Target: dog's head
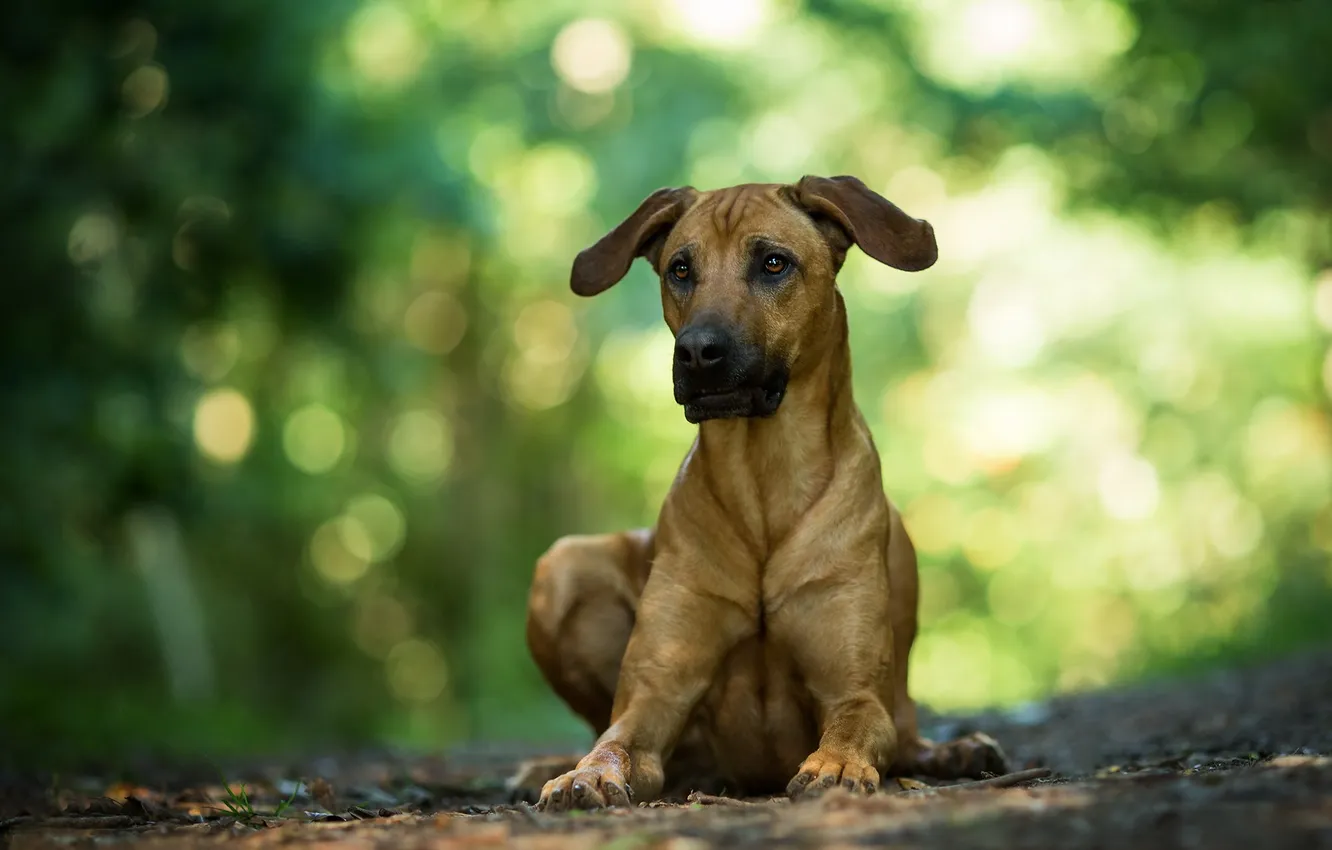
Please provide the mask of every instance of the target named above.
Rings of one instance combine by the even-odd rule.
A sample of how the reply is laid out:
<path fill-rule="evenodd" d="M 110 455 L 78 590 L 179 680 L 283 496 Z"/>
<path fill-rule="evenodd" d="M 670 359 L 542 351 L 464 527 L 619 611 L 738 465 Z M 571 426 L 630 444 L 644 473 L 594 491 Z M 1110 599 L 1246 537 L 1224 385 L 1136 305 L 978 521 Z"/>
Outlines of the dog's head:
<path fill-rule="evenodd" d="M 749 184 L 704 193 L 689 187 L 658 190 L 608 234 L 575 258 L 570 284 L 577 295 L 592 296 L 622 280 L 636 257 L 646 257 L 660 278 L 664 317 L 676 340 L 673 371 L 675 397 L 691 423 L 720 418 L 772 415 L 779 407 L 789 379 L 802 362 L 813 361 L 831 341 L 836 324 L 835 277 L 852 243 L 880 262 L 905 271 L 928 269 L 938 257 L 932 226 L 911 217 L 853 177 L 805 177 L 795 184 Z"/>

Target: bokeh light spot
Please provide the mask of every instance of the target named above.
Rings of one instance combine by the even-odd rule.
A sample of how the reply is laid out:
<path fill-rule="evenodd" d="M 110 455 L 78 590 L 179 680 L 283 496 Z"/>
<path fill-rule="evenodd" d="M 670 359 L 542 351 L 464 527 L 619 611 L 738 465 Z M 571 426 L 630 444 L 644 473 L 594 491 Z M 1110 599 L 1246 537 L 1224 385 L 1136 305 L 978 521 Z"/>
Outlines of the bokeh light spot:
<path fill-rule="evenodd" d="M 1148 105 L 1134 99 L 1125 97 L 1114 101 L 1105 108 L 1102 122 L 1107 140 L 1116 147 L 1128 153 L 1137 154 L 1146 151 L 1161 130 L 1157 115 Z"/>
<path fill-rule="evenodd" d="M 528 410 L 536 411 L 549 409 L 565 402 L 571 394 L 586 365 L 584 356 L 575 357 L 578 331 L 572 312 L 565 304 L 552 300 L 540 300 L 524 306 L 513 324 L 515 350 L 505 366 L 504 379 L 509 398 Z"/>
<path fill-rule="evenodd" d="M 1039 297 L 1036 292 L 1013 281 L 992 275 L 982 279 L 974 290 L 967 314 L 972 332 L 987 358 L 1001 365 L 1017 368 L 1029 365 L 1039 356 L 1046 343 L 1047 332 L 1040 310 Z"/>
<path fill-rule="evenodd" d="M 930 475 L 941 482 L 956 486 L 964 484 L 977 472 L 976 457 L 963 449 L 951 435 L 941 429 L 927 434 L 924 438 L 921 454 L 925 469 Z"/>
<path fill-rule="evenodd" d="M 1053 400 L 1044 392 L 1035 388 L 1015 387 L 1005 389 L 997 387 L 991 390 L 979 390 L 974 392 L 961 421 L 962 439 L 968 448 L 987 461 L 1000 461 L 1007 458 L 1018 458 L 1046 450 L 1058 435 L 1057 414 Z"/>
<path fill-rule="evenodd" d="M 957 607 L 962 595 L 958 579 L 950 570 L 930 564 L 930 568 L 920 570 L 919 615 L 922 623 L 936 623 L 954 612 Z"/>
<path fill-rule="evenodd" d="M 1024 484 L 1014 493 L 1010 503 L 1018 505 L 1025 533 L 1029 540 L 1036 542 L 1048 542 L 1057 538 L 1062 533 L 1069 516 L 1069 500 L 1053 483 L 1037 481 Z"/>
<path fill-rule="evenodd" d="M 412 410 L 397 417 L 390 428 L 388 442 L 388 459 L 394 471 L 405 480 L 418 485 L 431 485 L 439 482 L 447 471 L 453 457 L 453 433 L 447 419 L 439 413 L 428 410 Z"/>
<path fill-rule="evenodd" d="M 425 288 L 455 289 L 464 285 L 472 270 L 473 253 L 466 233 L 459 233 L 427 226 L 419 231 L 412 247 L 410 263 L 410 276 L 412 282 Z"/>
<path fill-rule="evenodd" d="M 912 501 L 904 511 L 904 522 L 918 549 L 925 553 L 942 554 L 957 546 L 959 529 L 963 522 L 962 511 L 955 501 L 942 494 L 926 494 Z"/>
<path fill-rule="evenodd" d="M 1231 501 L 1226 510 L 1215 512 L 1209 515 L 1208 536 L 1217 552 L 1224 557 L 1232 559 L 1244 558 L 1252 554 L 1261 542 L 1264 531 L 1263 517 L 1257 507 L 1249 501 L 1237 498 Z"/>
<path fill-rule="evenodd" d="M 1185 468 L 1195 461 L 1197 453 L 1197 438 L 1187 422 L 1180 417 L 1168 414 L 1164 414 L 1154 418 L 1148 425 L 1143 444 L 1144 454 L 1160 469 L 1167 472 Z"/>
<path fill-rule="evenodd" d="M 1195 353 L 1182 340 L 1156 339 L 1143 346 L 1139 353 L 1138 368 L 1143 381 L 1143 386 L 1149 395 L 1162 400 L 1177 401 L 1188 396 L 1198 378 L 1199 368 Z"/>
<path fill-rule="evenodd" d="M 131 72 L 126 78 L 122 86 L 122 98 L 131 117 L 141 118 L 165 106 L 168 94 L 168 76 L 164 68 L 156 64 L 145 64 Z"/>
<path fill-rule="evenodd" d="M 1039 27 L 1035 12 L 1029 0 L 978 0 L 967 5 L 961 21 L 965 39 L 972 51 L 982 56 L 1004 58 L 1015 56 L 1021 53 L 1037 35 Z"/>
<path fill-rule="evenodd" d="M 1022 545 L 1021 533 L 1009 515 L 1002 511 L 991 508 L 975 513 L 968 523 L 963 551 L 968 560 L 974 565 L 984 570 L 993 570 L 1004 566 L 1014 558 Z"/>
<path fill-rule="evenodd" d="M 392 648 L 408 638 L 411 634 L 414 626 L 412 614 L 402 602 L 390 596 L 380 595 L 367 595 L 358 600 L 353 627 L 353 636 L 359 648 L 372 657 L 386 658 Z"/>
<path fill-rule="evenodd" d="M 535 361 L 546 363 L 559 361 L 569 357 L 578 338 L 578 332 L 572 312 L 568 306 L 561 302 L 548 299 L 532 302 L 523 308 L 514 322 L 513 335 L 515 343 L 525 356 Z"/>
<path fill-rule="evenodd" d="M 433 643 L 419 638 L 411 638 L 398 644 L 389 652 L 386 661 L 388 683 L 395 697 L 406 702 L 429 702 L 440 696 L 448 682 L 448 670 L 442 653 Z"/>
<path fill-rule="evenodd" d="M 583 19 L 567 24 L 557 35 L 551 47 L 551 62 L 559 77 L 569 86 L 584 93 L 595 94 L 611 91 L 625 80 L 630 70 L 632 58 L 632 46 L 629 38 L 622 28 L 610 21 L 598 19 Z"/>
<path fill-rule="evenodd" d="M 325 473 L 333 469 L 341 458 L 347 445 L 347 430 L 341 417 L 328 407 L 318 404 L 310 404 L 299 409 L 288 417 L 283 430 L 283 448 L 290 462 L 299 469 L 311 475 Z"/>
<path fill-rule="evenodd" d="M 1156 469 L 1150 462 L 1140 457 L 1115 453 L 1102 464 L 1098 478 L 1098 489 L 1104 509 L 1112 517 L 1124 520 L 1139 520 L 1151 516 L 1155 511 L 1159 502 L 1160 490 Z"/>
<path fill-rule="evenodd" d="M 1332 554 L 1332 504 L 1322 509 L 1312 520 L 1310 530 L 1310 538 L 1314 544 L 1325 552 Z M 1329 572 L 1329 578 L 1332 579 L 1332 562 L 1328 564 Z"/>
<path fill-rule="evenodd" d="M 476 133 L 468 149 L 468 166 L 471 171 L 480 181 L 493 186 L 499 183 L 508 173 L 513 163 L 522 153 L 524 146 L 522 135 L 516 127 L 503 123 L 487 126 Z"/>
<path fill-rule="evenodd" d="M 409 15 L 396 4 L 382 0 L 367 5 L 360 9 L 350 23 L 347 34 L 347 47 L 354 67 L 367 81 L 388 87 L 400 85 L 410 80 L 418 73 L 427 53 L 427 46 Z"/>
<path fill-rule="evenodd" d="M 371 565 L 367 556 L 369 547 L 364 529 L 347 528 L 346 517 L 337 517 L 320 525 L 311 538 L 309 549 L 311 563 L 320 576 L 331 584 L 344 585 L 357 581 L 365 575 Z M 362 550 L 358 553 L 347 546 L 345 540 L 352 537 L 353 545 Z"/>
<path fill-rule="evenodd" d="M 68 255 L 73 264 L 81 266 L 103 261 L 115 251 L 119 241 L 119 231 L 115 222 L 110 216 L 103 213 L 91 212 L 80 216 L 71 228 L 67 242 Z"/>
<path fill-rule="evenodd" d="M 1042 576 L 1032 575 L 1030 571 L 1011 568 L 996 571 L 990 580 L 987 589 L 988 608 L 996 620 L 1009 627 L 1017 627 L 1033 621 L 1043 613 L 1048 600 L 1050 585 Z"/>
<path fill-rule="evenodd" d="M 403 511 L 393 502 L 384 496 L 376 493 L 367 493 L 352 499 L 348 504 L 345 512 L 347 517 L 355 520 L 363 530 L 368 547 L 367 554 L 370 561 L 381 562 L 392 558 L 401 548 L 405 539 L 406 521 Z"/>
<path fill-rule="evenodd" d="M 1138 594 L 1152 594 L 1178 586 L 1188 578 L 1188 566 L 1178 549 L 1168 535 L 1149 535 L 1141 540 L 1125 541 L 1122 557 L 1118 559 L 1124 581 L 1132 591 Z"/>
<path fill-rule="evenodd" d="M 926 70 L 939 80 L 956 86 L 987 90 L 1006 81 L 1022 80 L 1066 87 L 1072 83 L 1087 81 L 1132 44 L 1136 36 L 1135 18 L 1114 0 L 1082 0 L 1073 4 L 1052 0 L 935 0 L 929 3 L 901 4 L 915 17 L 919 51 Z"/>
<path fill-rule="evenodd" d="M 663 15 L 665 22 L 680 29 L 691 39 L 710 46 L 729 47 L 743 46 L 753 41 L 770 15 L 769 3 L 763 0 L 671 0 Z"/>
<path fill-rule="evenodd" d="M 751 160 L 773 179 L 778 180 L 788 174 L 802 171 L 814 153 L 816 141 L 806 123 L 798 115 L 782 112 L 774 112 L 761 117 L 750 130 L 748 144 Z"/>
<path fill-rule="evenodd" d="M 452 351 L 462 339 L 467 327 L 467 314 L 460 302 L 450 294 L 436 290 L 428 290 L 415 298 L 408 307 L 403 318 L 404 335 L 413 345 L 429 354 L 444 355 Z"/>
<path fill-rule="evenodd" d="M 1329 347 L 1325 355 L 1322 370 L 1322 379 L 1325 392 L 1328 398 L 1332 400 L 1332 347 Z"/>
<path fill-rule="evenodd" d="M 156 28 L 147 20 L 137 18 L 129 21 L 123 26 L 115 44 L 110 52 L 115 59 L 137 59 L 141 61 L 148 61 L 156 50 L 158 39 Z"/>
<path fill-rule="evenodd" d="M 1255 407 L 1244 439 L 1244 458 L 1250 492 L 1260 497 L 1288 504 L 1302 504 L 1312 508 L 1323 505 L 1332 484 L 1332 434 L 1325 414 L 1313 408 L 1278 397 L 1268 397 Z"/>
<path fill-rule="evenodd" d="M 559 116 L 567 127 L 576 130 L 584 130 L 590 128 L 611 116 L 618 102 L 613 91 L 593 94 L 582 92 L 566 87 L 561 87 L 555 94 L 555 106 Z"/>
<path fill-rule="evenodd" d="M 913 165 L 895 172 L 886 189 L 886 197 L 893 199 L 895 203 L 904 208 L 914 210 L 916 215 L 920 215 L 925 209 L 932 208 L 946 201 L 947 193 L 946 184 L 937 172 L 923 165 Z"/>
<path fill-rule="evenodd" d="M 945 704 L 957 707 L 982 705 L 990 698 L 992 644 L 975 618 L 954 614 L 949 625 L 921 633 L 913 651 L 909 674 L 911 691 L 932 704 Z"/>
<path fill-rule="evenodd" d="M 367 566 L 374 562 L 375 547 L 369 530 L 360 517 L 348 514 L 344 514 L 336 521 L 336 525 L 340 541 L 345 550 L 359 562 L 363 563 Z"/>
<path fill-rule="evenodd" d="M 589 157 L 581 151 L 565 145 L 547 144 L 532 150 L 523 158 L 521 192 L 523 199 L 537 210 L 555 215 L 569 215 L 585 208 L 595 192 L 597 183 L 596 169 Z"/>
<path fill-rule="evenodd" d="M 597 355 L 597 381 L 612 413 L 625 424 L 637 428 L 663 428 L 661 435 L 693 432 L 679 413 L 670 386 L 670 372 L 675 340 L 669 328 L 661 327 L 635 331 L 624 329 L 614 331 L 606 337 Z"/>
<path fill-rule="evenodd" d="M 446 32 L 466 33 L 483 18 L 492 5 L 492 0 L 418 0 L 418 8 L 422 7 L 436 25 Z"/>
<path fill-rule="evenodd" d="M 1317 278 L 1315 282 L 1313 299 L 1315 317 L 1322 328 L 1327 331 L 1332 332 L 1332 268 L 1322 272 Z"/>
<path fill-rule="evenodd" d="M 181 360 L 190 373 L 205 381 L 217 381 L 224 377 L 236 363 L 241 353 L 241 340 L 239 330 L 232 324 L 197 324 L 189 326 L 182 335 L 180 346 Z"/>
<path fill-rule="evenodd" d="M 246 396 L 234 389 L 224 388 L 209 392 L 200 399 L 195 408 L 193 427 L 194 439 L 199 450 L 212 460 L 227 464 L 235 463 L 246 455 L 254 438 L 255 424 L 254 412 Z"/>
<path fill-rule="evenodd" d="M 1201 104 L 1200 111 L 1204 134 L 1208 136 L 1209 145 L 1218 153 L 1225 153 L 1241 143 L 1249 136 L 1254 124 L 1254 115 L 1252 107 L 1243 99 L 1228 91 L 1218 91 L 1213 93 Z"/>

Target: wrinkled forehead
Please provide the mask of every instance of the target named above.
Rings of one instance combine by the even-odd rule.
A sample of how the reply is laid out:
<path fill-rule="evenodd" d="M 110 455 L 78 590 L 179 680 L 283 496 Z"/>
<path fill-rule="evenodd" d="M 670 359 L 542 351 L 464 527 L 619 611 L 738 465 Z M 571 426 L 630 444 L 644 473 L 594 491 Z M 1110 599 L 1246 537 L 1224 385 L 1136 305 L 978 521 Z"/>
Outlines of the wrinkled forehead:
<path fill-rule="evenodd" d="M 782 193 L 783 184 L 747 184 L 734 187 L 702 193 L 697 201 L 685 212 L 665 243 L 665 258 L 684 249 L 699 257 L 730 255 L 747 251 L 757 242 L 798 252 L 814 251 L 821 243 L 819 232 L 807 215 L 792 204 Z"/>

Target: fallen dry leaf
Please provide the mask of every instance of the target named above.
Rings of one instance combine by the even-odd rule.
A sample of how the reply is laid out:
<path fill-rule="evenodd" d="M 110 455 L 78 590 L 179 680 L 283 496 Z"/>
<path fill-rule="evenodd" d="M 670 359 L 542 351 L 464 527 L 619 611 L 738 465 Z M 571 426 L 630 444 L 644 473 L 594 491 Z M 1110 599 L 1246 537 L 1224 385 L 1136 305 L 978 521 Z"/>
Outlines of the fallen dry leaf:
<path fill-rule="evenodd" d="M 325 778 L 316 778 L 311 782 L 309 789 L 312 797 L 324 810 L 330 813 L 336 811 L 336 796 L 332 786 Z"/>

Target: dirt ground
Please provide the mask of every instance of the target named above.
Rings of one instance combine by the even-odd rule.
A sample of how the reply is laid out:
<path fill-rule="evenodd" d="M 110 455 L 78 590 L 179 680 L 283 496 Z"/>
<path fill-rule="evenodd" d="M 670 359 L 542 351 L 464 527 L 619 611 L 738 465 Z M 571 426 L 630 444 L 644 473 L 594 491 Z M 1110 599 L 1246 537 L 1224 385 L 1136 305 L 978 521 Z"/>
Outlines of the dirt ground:
<path fill-rule="evenodd" d="M 217 846 L 249 847 L 428 848 L 514 847 L 564 849 L 601 846 L 627 850 L 654 848 L 844 847 L 872 845 L 930 848 L 1195 847 L 1287 848 L 1332 847 L 1332 649 L 1198 679 L 1065 697 L 1005 713 L 928 719 L 936 734 L 953 735 L 979 728 L 999 739 L 1016 770 L 1048 769 L 1049 775 L 1002 788 L 989 784 L 935 788 L 912 782 L 885 782 L 885 792 L 864 800 L 836 792 L 812 801 L 699 797 L 592 814 L 548 815 L 509 800 L 503 781 L 523 752 L 473 749 L 433 757 L 373 756 L 250 766 L 229 773 L 228 780 L 247 783 L 248 800 L 229 798 L 213 774 L 185 769 L 160 771 L 110 786 L 96 779 L 0 778 L 0 844 L 20 848 Z"/>

